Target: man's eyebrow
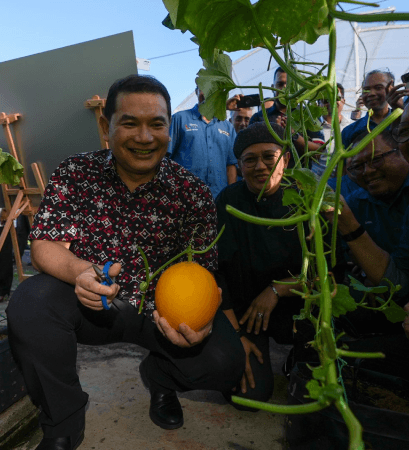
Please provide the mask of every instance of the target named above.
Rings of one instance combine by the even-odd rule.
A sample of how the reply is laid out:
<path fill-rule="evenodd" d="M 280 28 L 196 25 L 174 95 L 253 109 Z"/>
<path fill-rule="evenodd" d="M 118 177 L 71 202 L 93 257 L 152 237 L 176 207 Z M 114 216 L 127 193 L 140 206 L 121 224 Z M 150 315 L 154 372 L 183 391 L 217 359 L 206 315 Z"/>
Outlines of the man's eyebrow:
<path fill-rule="evenodd" d="M 120 119 L 121 121 L 125 121 L 129 120 L 134 121 L 138 120 L 137 117 L 129 114 L 123 114 Z M 152 121 L 160 120 L 161 121 L 166 122 L 166 117 L 164 116 L 157 116 L 153 118 Z"/>

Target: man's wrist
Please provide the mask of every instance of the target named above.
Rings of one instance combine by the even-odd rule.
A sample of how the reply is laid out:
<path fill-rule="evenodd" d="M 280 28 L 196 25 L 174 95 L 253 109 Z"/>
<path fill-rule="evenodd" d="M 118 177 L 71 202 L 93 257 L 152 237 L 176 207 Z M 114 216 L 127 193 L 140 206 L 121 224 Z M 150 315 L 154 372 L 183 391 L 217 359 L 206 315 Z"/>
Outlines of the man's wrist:
<path fill-rule="evenodd" d="M 361 225 L 359 223 L 359 225 L 356 229 L 349 233 L 343 234 L 342 235 L 343 240 L 346 242 L 350 242 L 355 240 L 362 236 L 365 232 L 365 228 Z"/>

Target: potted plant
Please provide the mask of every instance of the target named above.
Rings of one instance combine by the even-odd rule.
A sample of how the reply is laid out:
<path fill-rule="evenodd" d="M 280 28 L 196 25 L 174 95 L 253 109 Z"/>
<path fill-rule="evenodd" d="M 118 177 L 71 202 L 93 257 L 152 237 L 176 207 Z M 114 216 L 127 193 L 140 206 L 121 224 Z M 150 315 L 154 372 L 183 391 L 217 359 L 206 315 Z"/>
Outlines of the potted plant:
<path fill-rule="evenodd" d="M 255 2 L 243 0 L 162 0 L 170 13 L 163 23 L 171 29 L 189 30 L 194 36 L 193 41 L 199 44 L 199 50 L 205 69 L 200 70 L 196 81 L 206 98 L 199 111 L 206 117 L 226 118 L 226 102 L 230 90 L 237 88 L 259 88 L 264 121 L 269 128 L 262 90 L 270 90 L 287 108 L 286 138 L 282 142 L 270 127 L 270 131 L 283 147 L 283 152 L 290 147 L 296 167 L 286 172 L 286 177 L 297 189 L 289 187 L 284 193 L 284 201 L 293 208 L 293 214 L 287 219 L 273 220 L 247 216 L 228 206 L 228 212 L 244 220 L 268 226 L 297 225 L 303 252 L 303 266 L 296 284 L 301 283 L 302 289 L 296 293 L 304 298 L 305 304 L 298 318 L 310 320 L 316 331 L 312 344 L 318 353 L 319 364 L 310 371 L 310 382 L 305 384 L 311 402 L 284 406 L 268 404 L 232 397 L 239 404 L 273 412 L 294 415 L 319 412 L 333 406 L 346 424 L 350 449 L 364 449 L 363 428 L 346 399 L 344 388 L 339 380 L 338 360 L 349 357 L 370 358 L 383 355 L 351 352 L 339 346 L 339 337 L 333 327 L 333 316 L 359 307 L 349 294 L 348 286 L 337 284 L 328 269 L 324 239 L 327 227 L 320 214 L 329 207 L 339 210 L 340 200 L 340 181 L 345 160 L 357 154 L 373 139 L 403 113 L 398 108 L 382 122 L 352 150 L 343 148 L 339 123 L 334 119 L 332 123 L 336 151 L 328 162 L 322 178 L 318 180 L 308 168 L 311 153 L 307 151 L 300 157 L 294 147 L 291 138 L 291 128 L 306 136 L 306 130 L 319 126 L 317 119 L 323 114 L 317 101 L 325 95 L 335 111 L 338 92 L 335 71 L 336 45 L 336 19 L 360 22 L 390 21 L 388 14 L 366 15 L 354 15 L 337 10 L 338 0 L 325 0 L 281 2 L 266 0 Z M 232 61 L 223 51 L 248 50 L 255 47 L 264 47 L 287 74 L 287 87 L 282 91 L 269 86 L 237 86 L 231 76 Z M 297 61 L 290 45 L 301 40 L 311 44 L 324 34 L 328 35 L 329 55 L 328 64 L 319 67 L 316 73 L 304 70 L 303 61 Z M 404 311 L 393 303 L 392 296 L 396 289 L 392 285 L 388 300 L 380 302 L 375 308 L 397 312 L 401 321 L 405 316 Z M 337 219 L 335 215 L 331 239 L 331 262 L 334 267 L 336 261 Z M 335 169 L 339 180 L 335 193 L 327 189 L 327 180 Z M 394 13 L 394 21 L 409 20 L 409 14 Z M 352 0 L 346 2 L 375 7 L 379 5 Z M 319 315 L 313 315 L 313 306 L 319 307 Z M 309 235 L 305 235 L 304 223 L 308 224 Z M 277 50 L 282 48 L 284 57 Z"/>

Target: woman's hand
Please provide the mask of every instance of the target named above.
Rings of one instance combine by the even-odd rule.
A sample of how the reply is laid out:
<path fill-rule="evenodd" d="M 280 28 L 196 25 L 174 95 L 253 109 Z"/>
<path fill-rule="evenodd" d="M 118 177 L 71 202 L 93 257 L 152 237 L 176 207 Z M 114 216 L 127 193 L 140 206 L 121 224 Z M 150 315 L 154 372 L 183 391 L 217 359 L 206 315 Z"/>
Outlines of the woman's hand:
<path fill-rule="evenodd" d="M 258 335 L 262 324 L 263 332 L 267 330 L 271 313 L 278 303 L 278 298 L 271 288 L 267 287 L 255 298 L 239 322 L 241 326 L 248 320 L 246 332 L 251 333 L 254 324 L 254 333 Z"/>
<path fill-rule="evenodd" d="M 255 344 L 245 337 L 245 336 L 241 337 L 241 341 L 245 350 L 246 358 L 245 372 L 240 382 L 241 391 L 244 395 L 247 391 L 247 382 L 250 387 L 254 389 L 256 385 L 252 371 L 250 361 L 250 357 L 251 353 L 254 353 L 258 361 L 263 365 L 263 360 L 262 353 Z"/>

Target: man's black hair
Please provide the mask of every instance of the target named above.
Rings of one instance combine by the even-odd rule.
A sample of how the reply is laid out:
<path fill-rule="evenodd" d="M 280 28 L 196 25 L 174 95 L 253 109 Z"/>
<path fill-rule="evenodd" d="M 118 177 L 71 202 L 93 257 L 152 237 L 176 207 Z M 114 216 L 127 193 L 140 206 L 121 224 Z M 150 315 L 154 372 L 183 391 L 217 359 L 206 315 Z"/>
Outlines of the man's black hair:
<path fill-rule="evenodd" d="M 395 76 L 388 70 L 390 69 L 376 69 L 369 72 L 365 75 L 364 80 L 366 80 L 368 76 L 369 76 L 380 73 L 381 74 L 382 74 L 386 77 L 387 81 L 387 83 L 390 83 L 392 80 L 392 85 L 396 84 L 395 83 Z"/>
<path fill-rule="evenodd" d="M 116 102 L 117 98 L 120 93 L 150 93 L 160 95 L 164 98 L 166 102 L 169 119 L 171 119 L 171 111 L 170 96 L 165 86 L 154 77 L 153 76 L 133 74 L 118 80 L 113 83 L 109 90 L 104 111 L 104 116 L 110 121 L 116 109 Z"/>
<path fill-rule="evenodd" d="M 274 73 L 273 82 L 275 84 L 276 77 L 278 73 L 286 73 L 284 69 L 281 68 L 281 66 L 278 66 Z"/>
<path fill-rule="evenodd" d="M 341 83 L 337 83 L 337 87 L 339 90 L 343 99 L 345 96 L 345 90 Z"/>

